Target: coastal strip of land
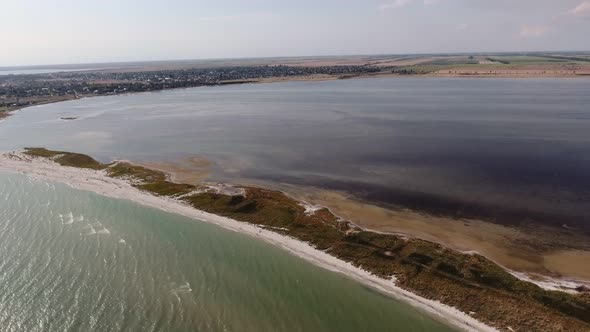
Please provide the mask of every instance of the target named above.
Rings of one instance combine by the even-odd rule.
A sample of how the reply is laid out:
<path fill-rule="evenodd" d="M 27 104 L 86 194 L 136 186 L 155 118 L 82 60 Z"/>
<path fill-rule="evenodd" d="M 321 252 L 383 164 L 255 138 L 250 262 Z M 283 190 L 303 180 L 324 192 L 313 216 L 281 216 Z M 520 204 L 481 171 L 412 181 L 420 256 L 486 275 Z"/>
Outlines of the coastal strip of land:
<path fill-rule="evenodd" d="M 87 67 L 100 69 L 76 70 L 72 68 L 68 71 L 49 73 L 0 75 L 0 118 L 8 116 L 10 112 L 31 106 L 95 96 L 102 96 L 193 87 L 251 83 L 267 83 L 291 81 L 316 81 L 357 78 L 400 77 L 522 78 L 590 78 L 590 55 L 583 53 L 543 53 L 511 54 L 398 55 L 286 58 L 166 62 L 156 63 L 104 64 Z"/>
<path fill-rule="evenodd" d="M 432 214 L 420 209 L 413 209 L 378 206 L 373 202 L 360 200 L 348 192 L 340 192 L 314 187 L 301 187 L 294 185 L 281 184 L 277 185 L 271 182 L 266 182 L 259 185 L 285 191 L 300 199 L 316 205 L 327 206 L 333 213 L 362 227 L 377 232 L 402 235 L 438 243 L 458 251 L 469 252 L 475 251 L 509 270 L 513 270 L 526 275 L 540 285 L 570 283 L 590 284 L 590 266 L 579 263 L 590 259 L 590 238 L 584 232 L 564 227 L 547 226 L 539 223 L 520 225 L 500 224 L 491 220 Z M 165 169 L 170 172 L 178 172 L 178 167 Z M 188 172 L 188 165 L 187 169 L 180 172 Z"/>
<path fill-rule="evenodd" d="M 428 241 L 366 231 L 353 224 L 334 215 L 328 209 L 306 205 L 280 192 L 256 187 L 193 185 L 172 182 L 165 173 L 126 162 L 100 163 L 87 155 L 34 148 L 21 152 L 4 154 L 0 159 L 0 170 L 23 173 L 36 178 L 66 183 L 74 187 L 117 198 L 132 200 L 139 203 L 212 223 L 268 241 L 321 266 L 343 273 L 374 288 L 409 302 L 465 330 L 484 331 L 500 330 L 505 331 L 590 331 L 590 296 L 586 289 L 576 289 L 571 292 L 546 290 L 530 282 L 523 281 L 486 258 L 475 253 L 462 253 Z"/>

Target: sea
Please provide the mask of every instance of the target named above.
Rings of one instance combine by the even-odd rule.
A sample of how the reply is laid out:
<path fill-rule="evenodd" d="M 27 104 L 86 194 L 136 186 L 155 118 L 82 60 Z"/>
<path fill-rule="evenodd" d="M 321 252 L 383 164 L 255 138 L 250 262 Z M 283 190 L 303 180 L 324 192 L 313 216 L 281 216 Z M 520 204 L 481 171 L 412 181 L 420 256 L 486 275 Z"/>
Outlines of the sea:
<path fill-rule="evenodd" d="M 35 180 L 25 175 L 0 172 L 0 331 L 364 331 L 452 331 L 452 329 L 406 304 L 363 286 L 343 275 L 320 268 L 262 241 L 203 222 L 128 202 L 74 189 L 62 184 Z"/>

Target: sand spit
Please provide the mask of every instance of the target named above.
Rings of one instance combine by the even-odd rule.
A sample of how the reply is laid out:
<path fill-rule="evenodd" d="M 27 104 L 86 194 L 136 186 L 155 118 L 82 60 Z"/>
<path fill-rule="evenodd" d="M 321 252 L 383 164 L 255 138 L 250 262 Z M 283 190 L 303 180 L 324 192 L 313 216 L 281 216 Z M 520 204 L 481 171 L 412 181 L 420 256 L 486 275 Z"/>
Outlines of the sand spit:
<path fill-rule="evenodd" d="M 402 300 L 438 318 L 466 331 L 497 331 L 495 328 L 485 325 L 467 314 L 447 305 L 420 297 L 395 285 L 395 278 L 385 279 L 378 277 L 302 242 L 293 238 L 279 234 L 264 228 L 197 210 L 189 205 L 170 198 L 156 196 L 139 190 L 126 181 L 109 177 L 104 170 L 93 170 L 62 166 L 50 160 L 39 158 L 34 158 L 18 153 L 12 153 L 0 155 L 0 171 L 16 173 L 21 173 L 36 179 L 64 183 L 74 188 L 94 192 L 98 194 L 114 198 L 130 200 L 143 205 L 186 216 L 198 220 L 215 224 L 227 229 L 255 237 L 282 248 L 312 263 L 327 269 L 344 274 L 355 280 L 398 299 Z"/>

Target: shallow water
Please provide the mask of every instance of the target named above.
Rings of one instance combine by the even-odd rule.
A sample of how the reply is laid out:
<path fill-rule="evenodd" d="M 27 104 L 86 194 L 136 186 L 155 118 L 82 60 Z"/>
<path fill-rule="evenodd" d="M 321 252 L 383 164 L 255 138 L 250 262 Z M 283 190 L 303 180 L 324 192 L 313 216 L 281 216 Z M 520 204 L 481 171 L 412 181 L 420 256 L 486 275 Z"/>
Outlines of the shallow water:
<path fill-rule="evenodd" d="M 261 241 L 205 223 L 131 203 L 73 189 L 64 185 L 33 180 L 25 176 L 0 172 L 0 331 L 375 331 L 450 331 L 450 329 L 405 304 L 382 295 L 340 275 L 315 266 Z"/>
<path fill-rule="evenodd" d="M 343 80 L 326 82 L 297 82 L 199 88 L 87 99 L 31 108 L 0 123 L 0 151 L 32 145 L 87 153 L 105 160 L 124 158 L 144 161 L 178 159 L 191 155 L 205 156 L 215 162 L 214 179 L 246 179 L 318 186 L 324 188 L 348 191 L 360 198 L 377 203 L 399 205 L 437 213 L 482 217 L 500 222 L 515 223 L 535 221 L 590 229 L 590 130 L 590 79 L 483 79 L 391 78 Z M 62 121 L 60 117 L 79 117 L 76 121 Z"/>

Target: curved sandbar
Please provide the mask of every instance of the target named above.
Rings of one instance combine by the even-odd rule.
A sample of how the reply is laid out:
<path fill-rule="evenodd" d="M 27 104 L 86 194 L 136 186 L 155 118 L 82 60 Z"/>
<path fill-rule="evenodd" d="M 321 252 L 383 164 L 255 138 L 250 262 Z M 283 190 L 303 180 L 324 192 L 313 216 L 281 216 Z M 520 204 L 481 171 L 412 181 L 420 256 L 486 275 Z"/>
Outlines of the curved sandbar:
<path fill-rule="evenodd" d="M 557 291 L 547 291 L 531 283 L 520 280 L 481 255 L 460 253 L 431 242 L 363 231 L 347 221 L 339 219 L 326 209 L 311 211 L 296 201 L 279 192 L 250 187 L 243 187 L 225 194 L 204 187 L 170 182 L 164 173 L 124 162 L 102 164 L 85 155 L 29 148 L 25 153 L 6 154 L 0 160 L 0 169 L 24 173 L 39 178 L 67 183 L 74 187 L 117 198 L 129 199 L 144 204 L 220 225 L 226 228 L 252 235 L 282 247 L 314 263 L 346 274 L 353 278 L 382 291 L 408 301 L 466 330 L 529 330 L 580 331 L 590 329 L 590 299 L 587 294 L 569 294 Z"/>

